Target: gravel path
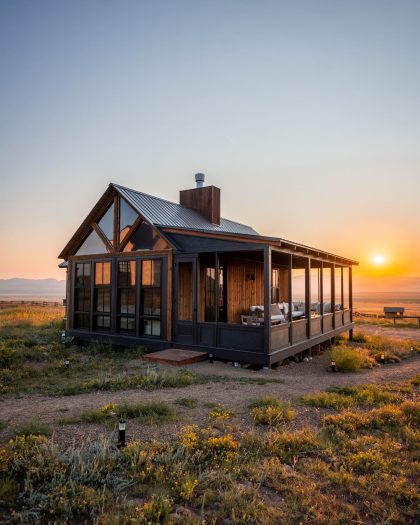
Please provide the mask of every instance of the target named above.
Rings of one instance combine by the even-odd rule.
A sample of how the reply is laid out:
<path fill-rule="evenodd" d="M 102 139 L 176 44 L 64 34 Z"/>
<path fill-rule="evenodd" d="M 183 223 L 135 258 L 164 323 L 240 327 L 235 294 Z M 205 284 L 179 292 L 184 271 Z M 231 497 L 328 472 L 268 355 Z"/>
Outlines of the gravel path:
<path fill-rule="evenodd" d="M 196 385 L 183 388 L 170 388 L 152 391 L 133 390 L 110 392 L 103 391 L 67 397 L 52 397 L 40 396 L 6 399 L 0 401 L 1 420 L 9 422 L 9 428 L 0 434 L 0 442 L 12 437 L 10 428 L 34 417 L 53 425 L 57 442 L 63 445 L 90 439 L 95 439 L 100 435 L 109 435 L 109 431 L 104 426 L 88 424 L 58 426 L 57 422 L 60 416 L 77 416 L 82 410 L 97 409 L 106 403 L 125 401 L 129 403 L 157 400 L 172 403 L 178 398 L 189 397 L 198 400 L 198 406 L 193 409 L 178 407 L 179 417 L 176 422 L 159 426 L 142 426 L 133 420 L 128 422 L 129 432 L 132 439 L 172 438 L 182 425 L 195 423 L 205 426 L 210 408 L 205 405 L 210 402 L 223 404 L 236 413 L 234 423 L 244 429 L 253 427 L 248 408 L 249 400 L 264 395 L 272 395 L 295 404 L 301 395 L 312 393 L 333 386 L 370 383 L 401 382 L 420 372 L 420 356 L 416 356 L 397 364 L 389 364 L 355 374 L 333 374 L 326 369 L 326 355 L 315 356 L 310 362 L 294 363 L 275 370 L 265 370 L 255 371 L 233 367 L 225 363 L 217 362 L 211 364 L 206 362 L 193 365 L 188 368 L 201 373 L 231 377 L 230 381 Z M 299 414 L 292 427 L 298 428 L 311 422 L 316 424 L 314 410 L 308 407 L 299 407 Z M 281 380 L 283 383 L 270 383 L 262 384 L 231 381 L 236 378 L 260 378 Z"/>

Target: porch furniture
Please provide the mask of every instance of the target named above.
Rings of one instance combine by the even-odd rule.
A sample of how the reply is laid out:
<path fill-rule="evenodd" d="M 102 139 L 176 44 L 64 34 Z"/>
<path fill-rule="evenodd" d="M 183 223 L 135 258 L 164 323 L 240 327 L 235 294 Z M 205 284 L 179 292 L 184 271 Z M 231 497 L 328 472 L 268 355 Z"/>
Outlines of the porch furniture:
<path fill-rule="evenodd" d="M 258 316 L 254 315 L 241 315 L 241 323 L 245 325 L 251 325 L 258 326 L 263 324 L 263 318 L 259 318 Z"/>

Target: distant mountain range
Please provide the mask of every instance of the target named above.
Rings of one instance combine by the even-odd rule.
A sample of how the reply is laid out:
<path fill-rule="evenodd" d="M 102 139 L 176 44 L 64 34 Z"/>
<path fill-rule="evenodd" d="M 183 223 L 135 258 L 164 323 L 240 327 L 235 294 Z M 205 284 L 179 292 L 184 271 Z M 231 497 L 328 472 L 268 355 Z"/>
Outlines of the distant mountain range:
<path fill-rule="evenodd" d="M 35 279 L 13 278 L 11 279 L 0 279 L 0 295 L 22 296 L 26 295 L 35 296 L 52 296 L 65 297 L 65 280 L 49 279 Z"/>

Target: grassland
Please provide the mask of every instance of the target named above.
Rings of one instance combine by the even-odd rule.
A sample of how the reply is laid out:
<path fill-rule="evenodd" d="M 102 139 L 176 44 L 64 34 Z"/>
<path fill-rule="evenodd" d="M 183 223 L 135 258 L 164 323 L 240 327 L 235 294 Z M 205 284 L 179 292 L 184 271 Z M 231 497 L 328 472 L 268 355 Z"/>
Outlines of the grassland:
<path fill-rule="evenodd" d="M 415 524 L 419 513 L 419 458 L 420 432 L 419 376 L 381 384 L 371 384 L 369 379 L 381 366 L 376 359 L 377 354 L 386 353 L 390 371 L 399 370 L 415 352 L 409 343 L 359 336 L 353 345 L 342 339 L 338 344 L 353 352 L 360 347 L 375 368 L 352 376 L 365 378 L 365 384 L 344 384 L 286 400 L 278 394 L 294 387 L 273 378 L 223 377 L 175 370 L 174 376 L 165 376 L 165 370 L 144 368 L 139 356 L 143 349 L 115 352 L 97 345 L 82 347 L 60 343 L 61 322 L 58 316 L 19 320 L 19 311 L 3 320 L 0 311 L 1 378 L 6 377 L 1 403 L 9 405 L 20 396 L 37 401 L 40 393 L 49 393 L 53 399 L 71 400 L 70 394 L 80 393 L 94 400 L 117 394 L 119 388 L 135 389 L 153 395 L 154 399 L 100 403 L 71 415 L 63 411 L 53 423 L 34 418 L 15 426 L 2 411 L 0 431 L 10 433 L 12 439 L 0 446 L 0 523 L 91 523 L 96 525 L 165 524 L 203 524 L 266 525 L 299 524 L 328 525 L 357 523 L 364 524 Z M 126 448 L 117 449 L 114 427 L 121 416 L 131 424 L 155 429 L 181 421 L 176 432 L 140 440 L 130 438 Z M 97 424 L 108 436 L 67 446 L 57 441 L 54 432 L 67 428 L 80 432 Z M 202 395 L 198 389 L 207 389 L 214 383 L 220 392 L 221 381 L 228 387 L 222 404 Z M 340 379 L 345 376 L 326 371 L 329 354 L 318 357 L 324 377 Z M 37 374 L 28 376 L 19 369 L 29 369 Z M 174 391 L 174 395 L 159 399 L 160 394 Z M 205 414 L 198 424 L 193 424 L 198 414 Z M 156 378 L 152 381 L 140 379 L 151 374 Z M 233 404 L 233 392 L 241 402 Z M 6 379 L 13 375 L 19 379 L 14 382 Z M 298 371 L 293 383 L 301 381 Z M 70 360 L 69 369 L 61 363 Z"/>

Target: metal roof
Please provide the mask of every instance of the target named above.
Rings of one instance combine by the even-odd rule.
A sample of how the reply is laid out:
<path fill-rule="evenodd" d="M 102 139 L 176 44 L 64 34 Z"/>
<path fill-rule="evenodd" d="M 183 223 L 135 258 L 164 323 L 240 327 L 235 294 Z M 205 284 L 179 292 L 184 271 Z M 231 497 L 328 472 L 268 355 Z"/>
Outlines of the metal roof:
<path fill-rule="evenodd" d="M 168 227 L 209 232 L 227 233 L 254 236 L 259 235 L 253 228 L 227 219 L 221 218 L 220 225 L 213 224 L 198 212 L 176 203 L 143 193 L 112 183 L 112 185 L 143 217 L 157 227 Z"/>

